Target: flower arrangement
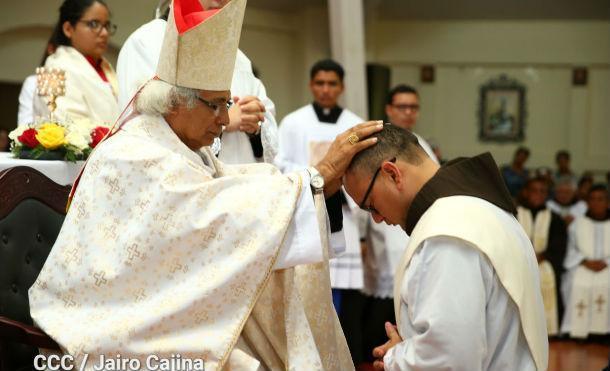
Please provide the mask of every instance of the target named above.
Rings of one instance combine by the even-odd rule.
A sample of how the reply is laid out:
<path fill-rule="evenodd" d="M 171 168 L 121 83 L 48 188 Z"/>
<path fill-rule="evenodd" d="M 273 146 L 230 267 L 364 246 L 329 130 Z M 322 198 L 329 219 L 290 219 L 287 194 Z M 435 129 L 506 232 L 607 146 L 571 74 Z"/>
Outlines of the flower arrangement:
<path fill-rule="evenodd" d="M 109 127 L 93 125 L 87 118 L 67 123 L 61 123 L 48 120 L 44 120 L 37 123 L 18 127 L 8 135 L 11 142 L 11 151 L 15 157 L 19 158 L 49 160 L 63 160 L 73 162 L 86 159 L 92 150 L 104 137 L 109 131 Z"/>

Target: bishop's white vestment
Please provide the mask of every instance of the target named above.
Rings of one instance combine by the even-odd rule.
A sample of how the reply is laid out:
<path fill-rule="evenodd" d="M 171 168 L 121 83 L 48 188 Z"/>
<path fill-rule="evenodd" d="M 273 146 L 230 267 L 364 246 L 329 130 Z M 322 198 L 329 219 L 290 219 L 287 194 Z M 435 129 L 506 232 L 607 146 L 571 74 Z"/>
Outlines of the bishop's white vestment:
<path fill-rule="evenodd" d="M 586 216 L 582 216 L 574 221 L 568 228 L 568 247 L 567 254 L 564 264 L 566 271 L 562 280 L 562 291 L 566 307 L 561 328 L 561 333 L 569 333 L 572 338 L 585 338 L 590 334 L 610 334 L 610 311 L 608 307 L 608 301 L 610 297 L 610 268 L 608 267 L 598 272 L 589 269 L 582 265 L 584 260 L 602 260 L 610 266 L 610 219 L 599 221 Z"/>
<path fill-rule="evenodd" d="M 156 19 L 143 25 L 131 34 L 125 42 L 119 54 L 117 65 L 117 73 L 120 90 L 119 103 L 121 110 L 125 108 L 133 96 L 144 83 L 154 77 L 158 62 L 167 22 L 161 19 Z M 263 149 L 262 158 L 266 163 L 272 163 L 278 151 L 277 126 L 275 118 L 275 105 L 267 95 L 265 87 L 260 80 L 253 75 L 251 62 L 244 53 L 238 50 L 231 85 L 231 95 L 242 97 L 250 95 L 258 97 L 265 107 L 265 119 L 261 125 L 261 140 Z M 239 131 L 233 132 L 224 132 L 222 136 L 222 147 L 218 158 L 225 163 L 232 164 L 252 163 L 258 161 L 255 157 L 247 134 Z"/>
<path fill-rule="evenodd" d="M 332 304 L 328 274 L 327 228 L 324 209 L 314 207 L 306 171 L 285 176 L 268 164 L 225 165 L 215 159 L 207 147 L 196 154 L 181 142 L 162 117 L 140 115 L 125 124 L 122 129 L 99 145 L 89 159 L 58 238 L 36 282 L 29 291 L 32 318 L 63 350 L 80 361 L 86 352 L 92 360 L 102 355 L 144 359 L 151 354 L 169 358 L 173 354 L 204 360 L 206 370 L 231 369 L 255 370 L 259 369 L 340 370 L 354 368 Z"/>
<path fill-rule="evenodd" d="M 342 109 L 335 123 L 323 122 L 319 120 L 312 103 L 287 115 L 282 121 L 279 128 L 279 151 L 276 161 L 277 166 L 284 172 L 289 172 L 315 165 L 323 158 L 335 137 L 346 130 L 365 121 L 347 109 Z M 357 205 L 346 193 L 345 196 L 347 203 L 342 206 L 343 218 L 343 233 L 334 233 L 331 242 L 332 246 L 339 246 L 344 248 L 345 252 L 330 262 L 331 287 L 342 289 L 361 289 L 363 285 L 362 259 L 360 249 L 358 222 L 356 215 L 360 210 Z"/>

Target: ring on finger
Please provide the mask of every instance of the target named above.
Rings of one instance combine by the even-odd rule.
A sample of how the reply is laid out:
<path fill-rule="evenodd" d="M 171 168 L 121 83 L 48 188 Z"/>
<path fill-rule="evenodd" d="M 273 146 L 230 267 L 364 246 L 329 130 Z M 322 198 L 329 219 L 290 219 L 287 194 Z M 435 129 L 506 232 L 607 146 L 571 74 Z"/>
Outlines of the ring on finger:
<path fill-rule="evenodd" d="M 353 133 L 349 135 L 347 139 L 350 144 L 354 145 L 359 142 L 360 139 L 356 133 Z"/>

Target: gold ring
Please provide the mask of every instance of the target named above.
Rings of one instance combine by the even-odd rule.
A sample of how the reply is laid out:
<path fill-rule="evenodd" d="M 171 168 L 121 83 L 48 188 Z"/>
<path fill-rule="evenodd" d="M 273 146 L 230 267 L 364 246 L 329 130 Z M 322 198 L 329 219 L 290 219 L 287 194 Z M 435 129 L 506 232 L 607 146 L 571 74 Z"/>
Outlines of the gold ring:
<path fill-rule="evenodd" d="M 359 142 L 360 139 L 357 134 L 353 133 L 349 135 L 347 139 L 350 143 L 351 144 L 353 145 Z"/>

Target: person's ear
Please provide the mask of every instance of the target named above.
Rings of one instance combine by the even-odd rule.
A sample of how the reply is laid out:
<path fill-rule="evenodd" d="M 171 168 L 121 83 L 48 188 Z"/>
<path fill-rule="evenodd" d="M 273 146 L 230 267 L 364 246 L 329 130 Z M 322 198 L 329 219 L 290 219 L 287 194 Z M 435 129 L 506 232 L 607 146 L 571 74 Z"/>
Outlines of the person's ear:
<path fill-rule="evenodd" d="M 391 113 L 392 105 L 390 104 L 386 104 L 385 107 L 385 113 L 387 117 L 389 117 Z"/>
<path fill-rule="evenodd" d="M 384 174 L 388 175 L 397 186 L 401 186 L 403 179 L 403 175 L 401 169 L 397 166 L 396 162 L 384 161 L 381 166 L 381 170 Z"/>
<path fill-rule="evenodd" d="M 62 26 L 62 30 L 65 35 L 70 40 L 74 32 L 74 27 L 69 21 L 65 21 Z"/>

